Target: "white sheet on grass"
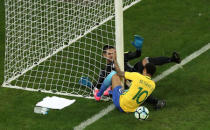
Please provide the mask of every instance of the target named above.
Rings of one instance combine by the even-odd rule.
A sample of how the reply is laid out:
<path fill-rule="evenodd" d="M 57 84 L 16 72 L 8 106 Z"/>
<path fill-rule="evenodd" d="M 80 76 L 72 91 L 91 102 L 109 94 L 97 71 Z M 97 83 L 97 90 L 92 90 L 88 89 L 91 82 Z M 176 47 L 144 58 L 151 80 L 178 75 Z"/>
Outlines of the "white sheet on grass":
<path fill-rule="evenodd" d="M 66 107 L 72 104 L 76 101 L 75 99 L 71 100 L 67 99 L 54 96 L 52 97 L 46 97 L 41 101 L 36 104 L 36 106 L 44 107 L 52 109 L 59 109 L 59 110 L 64 108 L 65 107 Z"/>

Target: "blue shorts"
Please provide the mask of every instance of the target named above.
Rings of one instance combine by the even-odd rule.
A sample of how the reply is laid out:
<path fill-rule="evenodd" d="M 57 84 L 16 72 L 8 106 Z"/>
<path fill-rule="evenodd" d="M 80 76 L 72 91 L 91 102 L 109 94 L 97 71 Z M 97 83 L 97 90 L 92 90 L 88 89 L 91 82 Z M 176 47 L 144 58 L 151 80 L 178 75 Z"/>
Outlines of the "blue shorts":
<path fill-rule="evenodd" d="M 120 112 L 124 112 L 120 106 L 119 100 L 120 98 L 120 94 L 121 96 L 123 92 L 122 87 L 123 86 L 119 86 L 115 87 L 112 91 L 112 96 L 113 102 L 116 107 Z"/>

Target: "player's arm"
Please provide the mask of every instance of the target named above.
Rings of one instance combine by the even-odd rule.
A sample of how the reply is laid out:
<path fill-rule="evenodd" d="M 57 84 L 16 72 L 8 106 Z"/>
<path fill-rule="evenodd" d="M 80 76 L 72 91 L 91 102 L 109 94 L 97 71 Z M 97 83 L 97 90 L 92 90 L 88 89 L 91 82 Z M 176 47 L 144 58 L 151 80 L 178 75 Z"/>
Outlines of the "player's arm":
<path fill-rule="evenodd" d="M 122 71 L 121 71 L 119 66 L 117 62 L 116 55 L 115 53 L 114 55 L 114 59 L 113 57 L 115 69 L 117 73 L 118 76 L 123 77 L 124 77 L 125 73 Z"/>
<path fill-rule="evenodd" d="M 117 75 L 126 79 L 131 80 L 135 80 L 136 78 L 137 77 L 141 74 L 134 72 L 125 72 L 121 71 L 116 59 L 116 56 L 114 56 L 114 61 L 115 69 L 117 73 Z"/>

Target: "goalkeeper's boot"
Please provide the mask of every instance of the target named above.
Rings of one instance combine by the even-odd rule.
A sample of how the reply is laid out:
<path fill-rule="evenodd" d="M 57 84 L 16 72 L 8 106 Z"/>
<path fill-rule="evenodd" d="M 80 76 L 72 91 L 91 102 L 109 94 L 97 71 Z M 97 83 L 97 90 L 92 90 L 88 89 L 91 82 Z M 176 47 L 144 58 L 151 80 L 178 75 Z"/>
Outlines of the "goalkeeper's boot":
<path fill-rule="evenodd" d="M 166 105 L 166 101 L 162 100 L 158 100 L 158 101 L 155 107 L 156 111 L 157 109 L 161 109 L 165 107 Z"/>
<path fill-rule="evenodd" d="M 96 95 L 99 93 L 99 89 L 94 89 L 94 97 L 96 101 L 100 101 L 101 97 Z"/>
<path fill-rule="evenodd" d="M 109 87 L 105 90 L 103 94 L 104 96 L 108 96 L 109 94 L 110 89 L 111 91 L 111 86 Z"/>
<path fill-rule="evenodd" d="M 173 52 L 172 54 L 171 61 L 174 62 L 179 63 L 177 64 L 181 63 L 181 59 L 178 53 L 177 52 Z"/>

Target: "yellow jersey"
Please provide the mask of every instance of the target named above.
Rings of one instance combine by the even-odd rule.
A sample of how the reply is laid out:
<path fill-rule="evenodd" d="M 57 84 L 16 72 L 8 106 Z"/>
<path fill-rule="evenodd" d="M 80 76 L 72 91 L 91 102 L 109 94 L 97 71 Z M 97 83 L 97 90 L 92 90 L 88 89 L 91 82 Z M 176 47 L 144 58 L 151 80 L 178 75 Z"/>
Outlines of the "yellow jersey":
<path fill-rule="evenodd" d="M 141 103 L 142 104 L 153 91 L 155 88 L 155 82 L 151 80 L 151 78 L 147 76 L 145 76 L 139 73 L 135 72 L 125 72 L 125 79 L 131 80 L 131 83 L 130 88 L 121 95 L 120 96 L 120 101 L 119 99 L 120 106 L 123 110 L 125 112 L 133 112 L 139 107 Z"/>

